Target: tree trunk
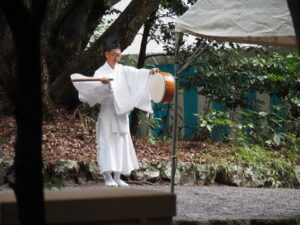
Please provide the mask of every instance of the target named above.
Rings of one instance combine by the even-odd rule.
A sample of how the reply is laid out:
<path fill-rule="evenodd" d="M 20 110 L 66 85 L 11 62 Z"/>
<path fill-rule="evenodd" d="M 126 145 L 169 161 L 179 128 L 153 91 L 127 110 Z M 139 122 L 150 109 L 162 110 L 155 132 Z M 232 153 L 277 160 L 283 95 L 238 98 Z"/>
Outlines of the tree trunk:
<path fill-rule="evenodd" d="M 0 69 L 0 88 L 1 92 L 0 101 L 0 113 L 5 113 L 12 114 L 14 108 L 10 105 L 15 98 L 16 92 L 16 77 L 15 70 L 16 58 L 14 53 L 15 51 L 11 34 L 8 24 L 7 24 L 3 14 L 0 14 L 0 60 L 1 64 Z"/>
<path fill-rule="evenodd" d="M 79 55 L 74 55 L 74 57 L 64 70 L 59 73 L 59 77 L 52 83 L 50 85 L 50 94 L 53 100 L 58 104 L 71 107 L 78 101 L 77 93 L 70 81 L 69 76 L 73 73 L 78 72 L 87 75 L 92 75 L 96 69 L 104 63 L 104 58 L 103 41 L 108 35 L 113 33 L 119 36 L 122 50 L 131 44 L 136 34 L 147 18 L 159 4 L 161 0 L 146 0 L 142 1 L 138 0 L 132 0 L 128 7 L 124 11 L 116 20 L 90 48 Z"/>
<path fill-rule="evenodd" d="M 83 52 L 95 29 L 97 27 L 106 11 L 108 8 L 121 0 L 113 0 L 109 1 L 99 0 L 72 0 L 64 9 L 58 17 L 56 23 L 47 25 L 52 27 L 50 32 L 51 34 L 48 40 L 48 52 L 46 59 L 48 67 L 49 79 L 49 95 L 54 102 L 62 105 L 66 108 L 71 110 L 79 104 L 77 92 L 70 81 L 70 75 L 75 72 L 86 74 L 84 69 L 86 65 L 78 66 L 78 59 L 82 58 Z"/>
<path fill-rule="evenodd" d="M 44 209 L 41 146 L 42 110 L 41 96 L 40 45 L 39 43 L 41 22 L 46 8 L 46 0 L 41 0 L 31 1 L 29 7 L 24 5 L 24 2 L 13 0 L 1 0 L 0 3 L 12 32 L 16 50 L 17 68 L 16 74 L 17 88 L 15 103 L 16 108 L 15 115 L 17 126 L 17 135 L 15 147 L 15 158 L 14 162 L 15 176 L 15 180 L 14 189 L 18 205 L 18 214 L 21 224 L 45 224 Z"/>
<path fill-rule="evenodd" d="M 144 27 L 143 33 L 140 50 L 138 60 L 137 68 L 141 68 L 144 67 L 145 62 L 146 58 L 146 49 L 150 32 L 152 26 L 154 22 L 155 22 L 157 9 L 155 9 L 151 14 L 147 21 L 145 22 Z M 137 135 L 139 119 L 139 114 L 140 110 L 136 108 L 135 107 L 131 114 L 130 128 L 131 134 L 131 135 L 135 136 Z"/>
<path fill-rule="evenodd" d="M 147 21 L 145 22 L 143 34 L 141 44 L 138 60 L 137 68 L 141 68 L 144 67 L 145 62 L 146 58 L 146 49 L 148 42 L 150 31 L 152 26 L 157 18 L 156 19 L 156 15 L 157 9 L 155 9 L 151 14 Z"/>
<path fill-rule="evenodd" d="M 82 53 L 86 47 L 95 29 L 101 21 L 104 14 L 112 5 L 107 5 L 104 0 L 71 0 L 67 6 L 63 9 L 61 13 L 53 24 L 48 24 L 51 28 L 49 32 L 50 33 L 48 41 L 47 56 L 46 58 L 48 66 L 49 78 L 49 82 L 52 83 L 73 61 L 77 57 L 81 57 Z M 114 4 L 121 0 L 110 1 L 110 4 Z"/>
<path fill-rule="evenodd" d="M 46 13 L 45 22 L 42 28 L 42 54 L 47 66 L 49 86 L 49 95 L 54 103 L 62 105 L 67 108 L 72 108 L 78 104 L 78 95 L 69 78 L 71 74 L 76 72 L 86 75 L 92 75 L 96 69 L 104 63 L 103 47 L 102 46 L 103 41 L 109 34 L 114 33 L 118 35 L 121 40 L 122 49 L 125 49 L 133 40 L 138 31 L 153 9 L 157 7 L 161 0 L 132 0 L 127 8 L 119 17 L 89 49 L 85 49 L 95 29 L 100 23 L 103 16 L 110 7 L 121 0 L 72 0 L 68 1 L 58 0 L 49 0 L 49 7 Z M 4 87 L 9 96 L 14 96 L 13 92 L 12 81 L 15 75 L 15 68 L 10 62 L 14 61 L 15 56 L 11 54 L 13 47 L 5 41 L 10 39 L 6 32 L 7 24 L 1 22 L 0 27 L 0 51 L 9 54 L 0 54 L 0 61 L 8 62 L 7 64 L 0 68 L 0 85 Z M 11 86 L 6 85 L 1 80 L 5 82 Z M 0 14 L 0 23 L 2 16 Z"/>
<path fill-rule="evenodd" d="M 298 52 L 300 55 L 300 13 L 299 15 L 300 9 L 300 1 L 298 0 L 288 0 L 288 4 L 293 21 L 294 26 L 297 40 L 298 46 Z"/>

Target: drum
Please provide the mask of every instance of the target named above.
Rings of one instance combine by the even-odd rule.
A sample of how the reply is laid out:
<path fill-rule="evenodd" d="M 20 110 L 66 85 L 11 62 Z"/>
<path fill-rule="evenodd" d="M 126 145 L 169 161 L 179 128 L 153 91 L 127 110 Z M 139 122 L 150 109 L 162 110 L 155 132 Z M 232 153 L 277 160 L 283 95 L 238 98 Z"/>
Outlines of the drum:
<path fill-rule="evenodd" d="M 149 90 L 151 98 L 151 99 L 154 103 L 163 104 L 167 104 L 171 102 L 173 98 L 174 94 L 175 80 L 173 76 L 169 73 L 163 72 L 162 72 L 151 75 L 149 79 Z"/>

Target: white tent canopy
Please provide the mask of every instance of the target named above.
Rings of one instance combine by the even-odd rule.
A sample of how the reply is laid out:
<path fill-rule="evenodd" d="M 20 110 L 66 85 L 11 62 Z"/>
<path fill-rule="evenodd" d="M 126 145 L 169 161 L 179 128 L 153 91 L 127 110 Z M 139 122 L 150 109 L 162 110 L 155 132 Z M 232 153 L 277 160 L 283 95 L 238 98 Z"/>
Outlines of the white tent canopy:
<path fill-rule="evenodd" d="M 293 24 L 289 9 L 286 0 L 199 0 L 175 22 L 175 32 L 188 33 L 198 36 L 216 40 L 267 45 L 293 47 L 297 46 Z"/>

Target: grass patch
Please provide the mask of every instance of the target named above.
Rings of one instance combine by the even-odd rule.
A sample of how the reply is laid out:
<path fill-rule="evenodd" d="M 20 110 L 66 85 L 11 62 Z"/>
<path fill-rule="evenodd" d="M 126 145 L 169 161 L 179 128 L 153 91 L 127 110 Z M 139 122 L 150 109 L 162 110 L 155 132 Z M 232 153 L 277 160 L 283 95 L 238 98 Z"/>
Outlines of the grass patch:
<path fill-rule="evenodd" d="M 256 145 L 244 145 L 246 144 L 236 147 L 234 160 L 236 164 L 248 166 L 253 166 L 265 176 L 270 178 L 273 186 L 277 187 L 292 183 L 292 179 L 296 178 L 296 172 L 293 164 L 286 154 L 283 154 L 277 151 L 271 151 L 267 150 L 260 146 Z"/>

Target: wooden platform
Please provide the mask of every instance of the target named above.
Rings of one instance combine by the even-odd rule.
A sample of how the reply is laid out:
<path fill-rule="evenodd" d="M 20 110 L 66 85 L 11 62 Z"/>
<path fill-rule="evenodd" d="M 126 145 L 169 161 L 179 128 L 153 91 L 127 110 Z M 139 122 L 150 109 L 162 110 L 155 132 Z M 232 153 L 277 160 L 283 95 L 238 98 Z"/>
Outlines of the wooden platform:
<path fill-rule="evenodd" d="M 110 189 L 95 190 L 51 191 L 45 191 L 45 197 L 46 219 L 47 224 L 98 225 L 171 225 L 172 221 L 172 217 L 176 215 L 176 202 L 175 195 L 163 192 L 144 190 L 139 190 L 114 188 Z M 16 204 L 14 193 L 2 193 L 0 196 L 0 225 L 14 225 L 18 224 Z"/>

